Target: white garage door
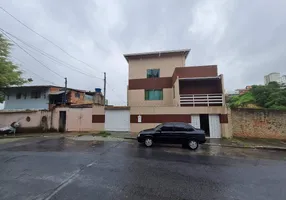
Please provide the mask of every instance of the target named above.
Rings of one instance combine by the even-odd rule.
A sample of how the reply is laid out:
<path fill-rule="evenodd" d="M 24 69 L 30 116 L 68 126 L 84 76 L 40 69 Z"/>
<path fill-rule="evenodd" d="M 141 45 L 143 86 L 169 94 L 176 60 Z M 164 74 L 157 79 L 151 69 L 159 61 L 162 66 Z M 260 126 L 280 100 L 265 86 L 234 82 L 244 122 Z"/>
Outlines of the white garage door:
<path fill-rule="evenodd" d="M 191 115 L 191 125 L 196 128 L 200 129 L 200 116 L 198 115 Z"/>
<path fill-rule="evenodd" d="M 106 110 L 105 113 L 105 130 L 108 131 L 129 131 L 130 129 L 130 114 L 129 110 Z"/>
<path fill-rule="evenodd" d="M 220 122 L 219 115 L 209 115 L 209 124 L 210 138 L 221 138 L 221 127 Z"/>

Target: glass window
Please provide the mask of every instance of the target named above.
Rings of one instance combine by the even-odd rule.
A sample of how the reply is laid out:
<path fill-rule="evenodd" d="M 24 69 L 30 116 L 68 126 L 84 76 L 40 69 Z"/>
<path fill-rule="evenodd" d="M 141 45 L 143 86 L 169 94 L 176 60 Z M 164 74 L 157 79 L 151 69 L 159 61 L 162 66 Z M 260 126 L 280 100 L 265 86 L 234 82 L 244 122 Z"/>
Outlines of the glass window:
<path fill-rule="evenodd" d="M 194 131 L 196 129 L 194 127 L 189 124 L 186 124 L 187 131 Z"/>
<path fill-rule="evenodd" d="M 16 99 L 21 99 L 21 93 L 17 93 L 16 95 Z"/>
<path fill-rule="evenodd" d="M 160 90 L 145 90 L 145 100 L 163 100 L 163 91 L 162 89 Z"/>
<path fill-rule="evenodd" d="M 175 123 L 174 126 L 174 130 L 177 131 L 187 131 L 187 128 L 185 124 L 183 123 Z"/>
<path fill-rule="evenodd" d="M 39 91 L 32 91 L 31 94 L 31 98 L 34 99 L 41 98 L 41 92 Z"/>
<path fill-rule="evenodd" d="M 160 77 L 160 69 L 147 69 L 147 78 L 156 78 Z"/>
<path fill-rule="evenodd" d="M 78 92 L 76 92 L 75 95 L 76 98 L 80 98 L 80 93 Z"/>
<path fill-rule="evenodd" d="M 173 131 L 173 125 L 171 124 L 164 124 L 161 129 L 161 131 Z"/>

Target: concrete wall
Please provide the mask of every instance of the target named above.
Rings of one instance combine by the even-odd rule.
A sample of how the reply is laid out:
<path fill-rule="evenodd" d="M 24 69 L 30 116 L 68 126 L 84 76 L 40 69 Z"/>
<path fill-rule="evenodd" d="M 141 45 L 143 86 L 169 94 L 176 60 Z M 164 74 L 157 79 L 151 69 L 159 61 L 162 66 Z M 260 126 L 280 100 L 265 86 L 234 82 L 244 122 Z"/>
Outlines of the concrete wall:
<path fill-rule="evenodd" d="M 238 137 L 263 138 L 286 139 L 286 111 L 274 111 L 254 109 L 233 109 L 231 112 L 231 121 L 233 133 L 233 136 Z"/>
<path fill-rule="evenodd" d="M 24 88 L 20 89 L 14 88 L 16 89 L 10 89 L 10 90 L 6 96 L 5 99 L 5 103 L 4 108 L 5 110 L 20 109 L 48 109 L 48 101 L 49 103 L 48 96 L 48 88 L 45 89 L 36 89 L 39 90 L 41 91 L 41 98 L 39 98 L 35 99 L 31 98 L 31 93 L 32 89 Z M 20 92 L 21 93 L 21 97 L 20 99 L 16 99 L 16 94 Z M 24 94 L 26 94 L 26 98 L 25 99 Z"/>
<path fill-rule="evenodd" d="M 185 57 L 182 55 L 177 55 L 175 56 L 168 56 L 153 58 L 132 59 L 129 60 L 129 79 L 138 79 L 147 78 L 147 69 L 160 69 L 160 77 L 171 77 L 176 67 L 181 67 L 185 66 Z"/>
<path fill-rule="evenodd" d="M 171 91 L 175 93 L 175 98 L 173 98 L 173 106 L 180 106 L 180 90 L 179 83 L 179 79 L 178 76 L 173 86 L 174 91 Z"/>
<path fill-rule="evenodd" d="M 145 100 L 145 90 L 141 89 L 142 90 L 128 90 L 128 106 L 171 106 L 173 105 L 172 88 L 164 88 L 163 91 L 163 100 Z"/>
<path fill-rule="evenodd" d="M 100 116 L 105 115 L 105 113 L 104 106 L 93 106 L 92 111 L 92 115 Z M 105 127 L 105 123 L 103 122 L 99 123 L 92 123 L 92 130 L 95 131 L 103 131 Z"/>
<path fill-rule="evenodd" d="M 59 111 L 66 111 L 66 131 L 80 132 L 83 131 L 92 131 L 94 127 L 92 121 L 92 108 L 66 108 L 57 108 L 52 111 L 29 111 L 7 112 L 9 111 L 0 112 L 0 126 L 9 125 L 13 122 L 20 121 L 20 127 L 16 132 L 22 132 L 31 133 L 36 132 L 38 133 L 52 131 L 58 131 L 59 127 Z M 45 115 L 46 119 L 45 124 L 42 120 Z M 27 117 L 29 117 L 30 121 L 27 120 Z M 104 123 L 103 126 L 104 128 Z"/>
<path fill-rule="evenodd" d="M 11 123 L 15 122 L 19 122 L 20 124 L 20 128 L 16 131 L 19 132 L 30 132 L 28 133 L 37 132 L 44 132 L 49 131 L 50 127 L 51 128 L 50 124 L 51 120 L 51 112 L 47 111 L 31 111 L 13 112 L 9 112 L 1 111 L 0 114 L 0 125 L 3 126 L 11 125 Z M 43 117 L 46 117 L 46 122 L 42 121 Z"/>
<path fill-rule="evenodd" d="M 92 108 L 57 108 L 53 110 L 53 114 L 52 119 L 53 117 L 52 126 L 53 128 L 58 130 L 59 126 L 59 112 L 62 111 L 66 111 L 66 131 L 78 132 L 85 131 L 91 131 L 92 129 L 92 119 L 91 121 L 92 113 Z"/>

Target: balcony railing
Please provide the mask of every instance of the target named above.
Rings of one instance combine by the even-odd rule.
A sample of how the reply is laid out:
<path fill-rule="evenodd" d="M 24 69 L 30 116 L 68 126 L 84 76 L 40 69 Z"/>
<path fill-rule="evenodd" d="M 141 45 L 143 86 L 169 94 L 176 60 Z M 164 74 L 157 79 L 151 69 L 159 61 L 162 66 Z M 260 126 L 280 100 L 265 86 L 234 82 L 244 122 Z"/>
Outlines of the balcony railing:
<path fill-rule="evenodd" d="M 183 106 L 194 106 L 192 107 L 201 106 L 222 106 L 224 103 L 223 95 L 221 94 L 181 94 L 180 97 L 180 105 Z"/>

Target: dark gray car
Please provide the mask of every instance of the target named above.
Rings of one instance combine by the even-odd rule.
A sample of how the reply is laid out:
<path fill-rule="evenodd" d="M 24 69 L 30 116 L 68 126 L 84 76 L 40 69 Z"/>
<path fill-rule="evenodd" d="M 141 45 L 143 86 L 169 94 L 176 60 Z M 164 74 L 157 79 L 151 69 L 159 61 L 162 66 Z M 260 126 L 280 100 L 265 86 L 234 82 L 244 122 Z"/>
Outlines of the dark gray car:
<path fill-rule="evenodd" d="M 154 128 L 150 129 L 147 129 L 140 132 L 139 133 L 137 137 L 138 142 L 143 143 L 146 145 L 144 146 L 150 147 L 155 143 L 181 144 L 193 150 L 197 149 L 199 145 L 205 143 L 206 139 L 205 138 L 205 131 L 203 130 L 194 128 L 194 127 L 187 123 L 179 122 L 167 122 L 169 123 L 164 123 L 160 124 Z"/>

